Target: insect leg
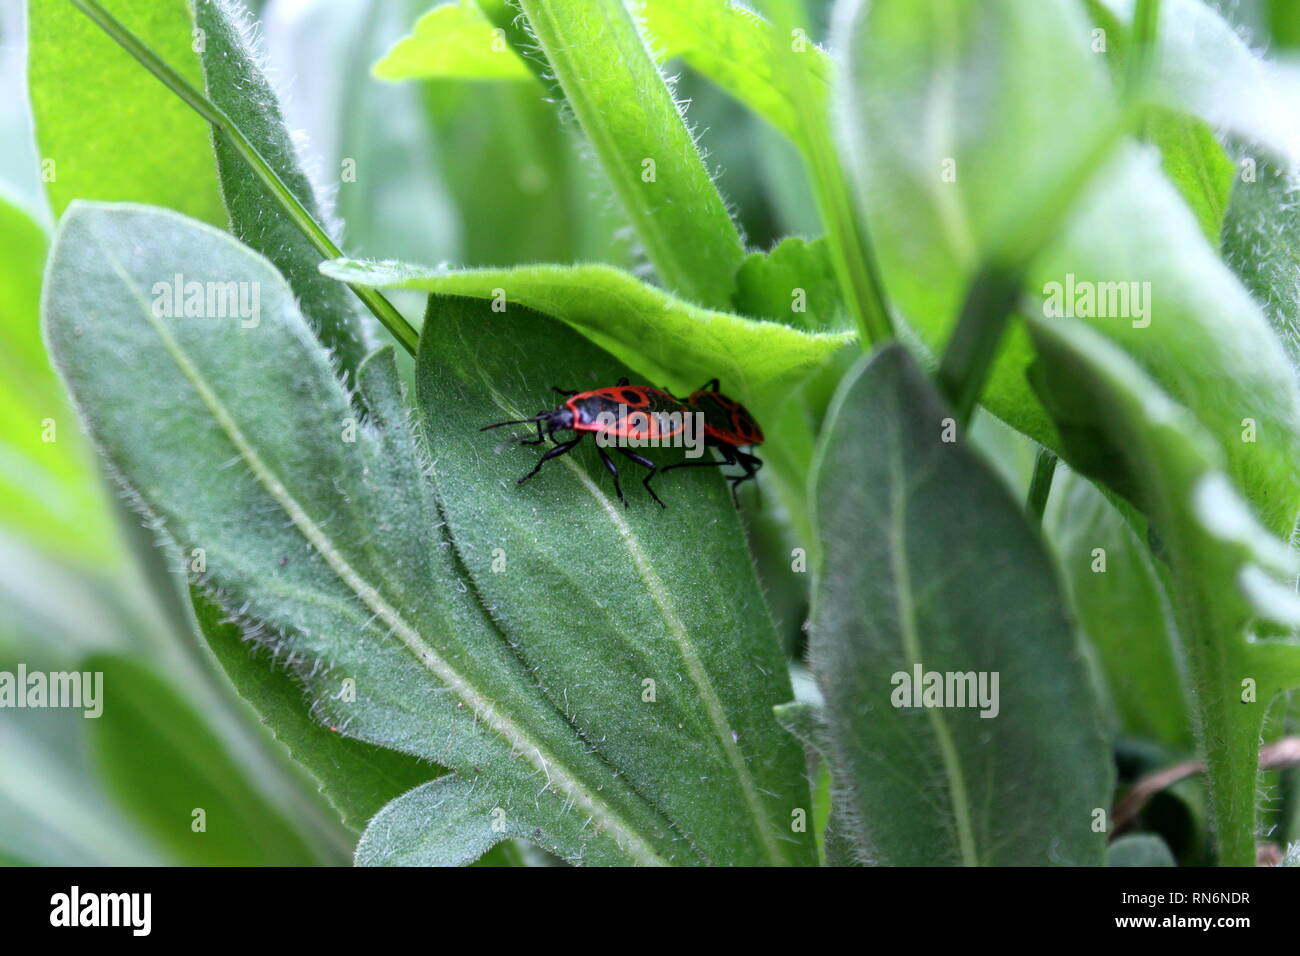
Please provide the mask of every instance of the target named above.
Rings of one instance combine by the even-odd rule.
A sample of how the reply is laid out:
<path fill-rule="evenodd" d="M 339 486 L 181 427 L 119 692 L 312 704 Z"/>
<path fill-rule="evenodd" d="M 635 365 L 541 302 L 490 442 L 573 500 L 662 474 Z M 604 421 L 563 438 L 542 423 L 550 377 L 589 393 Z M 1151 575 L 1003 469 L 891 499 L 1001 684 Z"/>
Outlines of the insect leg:
<path fill-rule="evenodd" d="M 649 470 L 643 479 L 643 486 L 650 495 L 663 509 L 667 507 L 650 485 L 651 479 L 659 472 L 657 463 L 646 457 L 638 454 L 620 446 L 616 449 L 631 461 Z"/>
<path fill-rule="evenodd" d="M 539 460 L 535 466 L 528 474 L 517 480 L 517 484 L 522 484 L 537 474 L 546 461 L 568 452 L 582 440 L 582 432 L 577 437 L 567 442 L 559 444 L 547 451 Z"/>
<path fill-rule="evenodd" d="M 598 454 L 611 474 L 613 478 L 616 494 L 625 507 L 628 507 L 628 503 L 623 494 L 620 486 L 618 469 L 603 447 L 602 448 L 598 441 L 597 446 Z"/>
<path fill-rule="evenodd" d="M 542 424 L 539 420 L 536 424 L 537 430 L 537 437 L 534 439 L 525 439 L 516 437 L 514 440 L 517 444 L 526 445 L 535 445 L 542 444 L 545 440 L 542 428 Z"/>
<path fill-rule="evenodd" d="M 740 484 L 753 479 L 763 464 L 762 460 L 753 455 L 735 450 L 734 459 L 744 470 L 744 474 L 730 478 L 733 498 L 736 499 L 737 489 Z"/>

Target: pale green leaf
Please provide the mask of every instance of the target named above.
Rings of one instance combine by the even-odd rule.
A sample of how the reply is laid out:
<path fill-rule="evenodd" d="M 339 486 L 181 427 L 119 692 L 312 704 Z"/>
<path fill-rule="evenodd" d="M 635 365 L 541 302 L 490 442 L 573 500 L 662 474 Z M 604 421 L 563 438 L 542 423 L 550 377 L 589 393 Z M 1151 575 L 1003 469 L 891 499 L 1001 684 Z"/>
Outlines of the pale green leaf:
<path fill-rule="evenodd" d="M 498 80 L 532 80 L 533 76 L 516 53 L 496 32 L 492 24 L 473 1 L 461 0 L 435 6 L 416 21 L 410 34 L 401 38 L 373 67 L 374 76 L 384 80 L 425 79 Z"/>
<path fill-rule="evenodd" d="M 432 761 L 495 790 L 499 805 L 526 815 L 539 845 L 569 860 L 592 862 L 699 862 L 699 857 L 607 762 L 596 756 L 535 683 L 462 579 L 425 476 L 429 464 L 411 432 L 391 349 L 367 361 L 357 378 L 369 416 L 362 422 L 295 304 L 292 291 L 270 265 L 225 234 L 164 210 L 79 203 L 65 218 L 55 242 L 43 315 L 51 351 L 96 442 L 141 507 L 187 555 L 201 548 L 205 568 L 198 583 L 259 642 L 275 650 L 304 685 L 317 719 L 356 739 Z M 218 276 L 222 282 L 257 283 L 261 302 L 260 322 L 248 328 L 236 317 L 215 315 L 168 317 L 150 301 L 154 281 L 178 272 Z"/>
<path fill-rule="evenodd" d="M 507 313 L 514 302 L 559 318 L 655 384 L 667 384 L 687 392 L 715 376 L 762 418 L 777 411 L 789 391 L 817 370 L 836 351 L 854 337 L 847 333 L 809 333 L 774 322 L 757 321 L 733 314 L 704 309 L 641 282 L 627 272 L 597 264 L 571 266 L 539 265 L 511 269 L 450 271 L 401 263 L 337 260 L 322 264 L 322 272 L 342 281 L 377 287 L 418 289 L 435 293 L 504 301 Z"/>
<path fill-rule="evenodd" d="M 730 0 L 639 0 L 633 8 L 644 28 L 652 55 L 661 63 L 678 57 L 795 142 L 801 141 L 797 111 L 809 107 L 797 100 L 772 56 L 774 39 L 771 25 L 754 11 Z M 530 80 L 534 77 L 518 52 L 474 3 L 462 0 L 435 6 L 416 21 L 410 34 L 399 39 L 373 67 L 374 75 L 385 80 L 436 79 L 491 81 Z M 800 42 L 812 61 L 811 69 L 824 108 L 831 66 L 829 56 L 805 35 L 785 42 Z"/>
<path fill-rule="evenodd" d="M 0 351 L 0 497 L 4 502 L 0 523 L 63 558 L 101 570 L 117 560 L 102 485 L 58 380 L 51 370 L 40 335 L 39 306 L 42 270 L 47 246 L 45 232 L 21 210 L 0 199 L 0 337 L 5 345 Z"/>
<path fill-rule="evenodd" d="M 1177 865 L 1168 847 L 1160 837 L 1152 834 L 1135 834 L 1121 837 L 1108 847 L 1107 856 L 1107 865 L 1113 867 L 1171 867 Z"/>

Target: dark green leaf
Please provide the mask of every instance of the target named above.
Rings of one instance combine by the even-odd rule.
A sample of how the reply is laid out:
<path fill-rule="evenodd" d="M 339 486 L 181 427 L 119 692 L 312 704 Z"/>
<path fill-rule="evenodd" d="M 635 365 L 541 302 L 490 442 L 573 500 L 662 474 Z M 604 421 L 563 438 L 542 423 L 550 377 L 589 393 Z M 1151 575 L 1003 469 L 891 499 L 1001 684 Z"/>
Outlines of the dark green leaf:
<path fill-rule="evenodd" d="M 809 657 L 825 700 L 825 744 L 834 777 L 835 810 L 862 859 L 885 865 L 1099 864 L 1104 853 L 1104 834 L 1097 829 L 1098 813 L 1110 804 L 1110 759 L 1094 694 L 1046 550 L 1001 480 L 962 443 L 942 440 L 950 412 L 901 346 L 885 347 L 853 369 L 837 394 L 814 468 L 814 513 L 822 544 L 814 590 Z M 949 683 L 943 706 L 915 707 L 935 678 Z M 963 704 L 949 675 L 968 675 L 972 681 Z"/>
<path fill-rule="evenodd" d="M 432 297 L 417 359 L 417 394 L 430 442 L 437 451 L 434 478 L 456 549 L 486 604 L 550 696 L 591 742 L 715 864 L 810 863 L 813 847 L 807 835 L 792 831 L 792 821 L 810 808 L 799 748 L 777 726 L 770 708 L 791 696 L 784 660 L 757 582 L 734 506 L 716 470 L 685 469 L 661 476 L 654 485 L 669 507 L 662 511 L 640 487 L 641 468 L 616 454 L 629 507 L 622 507 L 592 444 L 550 463 L 524 487 L 515 483 L 537 460 L 542 449 L 517 445 L 493 455 L 506 436 L 479 432 L 489 422 L 525 417 L 556 402 L 551 385 L 570 389 L 611 384 L 628 371 L 613 358 L 549 317 L 517 305 L 502 314 L 484 300 Z M 681 451 L 643 451 L 660 463 L 684 460 Z"/>
<path fill-rule="evenodd" d="M 1160 837 L 1149 834 L 1136 834 L 1118 838 L 1107 850 L 1107 865 L 1113 867 L 1171 867 L 1177 865 L 1168 847 Z"/>

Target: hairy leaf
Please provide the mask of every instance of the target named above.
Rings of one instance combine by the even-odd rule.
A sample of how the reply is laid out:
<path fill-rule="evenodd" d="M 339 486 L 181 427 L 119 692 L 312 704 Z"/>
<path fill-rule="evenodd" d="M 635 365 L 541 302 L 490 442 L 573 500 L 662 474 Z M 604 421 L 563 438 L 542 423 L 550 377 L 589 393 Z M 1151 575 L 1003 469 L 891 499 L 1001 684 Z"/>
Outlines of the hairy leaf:
<path fill-rule="evenodd" d="M 1100 335 L 1079 321 L 1040 319 L 1031 324 L 1041 363 L 1035 367 L 1035 385 L 1060 427 L 1069 462 L 1080 471 L 1121 490 L 1148 515 L 1169 579 L 1169 590 L 1187 660 L 1196 726 L 1208 768 L 1210 805 L 1224 863 L 1249 866 L 1254 860 L 1255 781 L 1260 730 L 1267 706 L 1277 691 L 1300 680 L 1300 645 L 1247 640 L 1249 627 L 1257 617 L 1292 624 L 1300 622 L 1300 600 L 1281 576 L 1295 573 L 1295 560 L 1284 544 L 1257 523 L 1223 471 L 1224 455 L 1188 412 L 1173 403 L 1129 357 Z"/>
<path fill-rule="evenodd" d="M 251 248 L 265 255 L 288 280 L 302 309 L 325 346 L 331 350 L 340 368 L 352 376 L 367 350 L 360 302 L 347 288 L 319 274 L 320 253 L 224 136 L 213 137 L 220 181 L 232 233 Z M 194 0 L 196 26 L 206 34 L 201 59 L 208 97 L 231 118 L 312 217 L 319 222 L 327 211 L 302 168 L 300 157 L 283 119 L 277 95 L 265 74 L 247 12 L 229 0 Z"/>
<path fill-rule="evenodd" d="M 224 234 L 164 210 L 78 203 L 65 218 L 55 242 L 43 315 L 51 351 L 98 446 L 144 510 L 186 553 L 203 555 L 200 584 L 254 639 L 273 649 L 306 686 L 316 718 L 356 739 L 433 761 L 493 790 L 502 813 L 528 821 L 532 841 L 569 860 L 591 862 L 698 862 L 699 857 L 608 763 L 599 758 L 543 694 L 467 588 L 446 538 L 425 474 L 428 462 L 411 433 L 391 348 L 371 357 L 357 376 L 369 417 L 362 422 L 296 307 L 292 291 L 268 263 Z M 261 315 L 255 325 L 207 311 L 171 318 L 151 303 L 151 289 L 179 271 L 203 281 L 250 283 L 260 289 Z"/>
<path fill-rule="evenodd" d="M 814 515 L 822 542 L 814 588 L 810 660 L 825 701 L 825 748 L 834 775 L 835 811 L 861 860 L 888 865 L 973 865 L 1100 864 L 1105 840 L 1093 824 L 1111 797 L 1111 763 L 1096 701 L 1049 556 L 1001 479 L 962 443 L 942 440 L 950 413 L 903 347 L 891 344 L 861 362 L 849 373 L 835 399 L 813 471 Z M 949 696 L 929 697 L 933 673 Z M 947 675 L 969 675 L 964 685 Z"/>
<path fill-rule="evenodd" d="M 641 33 L 622 0 L 597 0 L 579 5 L 553 0 L 521 0 L 520 6 L 556 80 L 663 283 L 673 291 L 706 307 L 723 308 L 730 304 L 735 270 L 743 257 L 743 244 L 664 78 L 648 54 Z"/>
<path fill-rule="evenodd" d="M 522 418 L 557 402 L 551 385 L 571 389 L 611 384 L 627 372 L 615 359 L 547 316 L 516 305 L 501 314 L 488 301 L 433 296 L 417 359 L 417 394 L 431 445 L 438 450 L 434 478 L 457 552 L 488 607 L 551 697 L 599 751 L 667 815 L 709 861 L 719 864 L 787 864 L 812 862 L 812 841 L 791 824 L 811 807 L 798 746 L 777 727 L 770 708 L 791 696 L 783 655 L 763 600 L 731 497 L 714 469 L 681 469 L 654 482 L 668 508 L 661 510 L 640 486 L 641 468 L 612 450 L 628 505 L 622 506 L 592 444 L 551 462 L 525 486 L 515 481 L 536 463 L 544 447 L 511 445 L 503 454 L 492 453 L 506 433 L 484 434 L 478 429 L 496 420 Z M 681 450 L 636 449 L 662 464 L 687 460 Z"/>
<path fill-rule="evenodd" d="M 1233 189 L 1223 226 L 1222 251 L 1224 259 L 1263 309 L 1284 346 L 1294 369 L 1300 370 L 1300 186 L 1293 176 L 1268 163 L 1255 164 L 1251 179 L 1239 178 Z"/>
<path fill-rule="evenodd" d="M 677 56 L 799 145 L 804 141 L 798 114 L 804 110 L 825 110 L 827 102 L 831 60 L 804 31 L 803 36 L 777 37 L 771 24 L 747 7 L 729 0 L 644 0 L 641 9 L 650 42 L 664 60 Z M 774 55 L 774 43 L 792 43 L 809 56 L 815 95 L 813 101 L 803 101 L 789 85 L 789 78 Z"/>
<path fill-rule="evenodd" d="M 773 322 L 762 322 L 727 313 L 700 308 L 646 284 L 620 270 L 597 264 L 570 266 L 535 265 L 513 269 L 452 271 L 391 262 L 361 262 L 337 260 L 322 264 L 322 272 L 341 280 L 369 286 L 407 288 L 504 302 L 507 313 L 516 303 L 560 318 L 652 382 L 690 391 L 716 375 L 727 389 L 761 416 L 775 412 L 790 390 L 817 370 L 835 351 L 853 338 L 849 333 L 809 333 Z"/>
<path fill-rule="evenodd" d="M 252 649 L 244 639 L 243 630 L 197 588 L 190 588 L 195 612 L 201 633 L 234 686 L 299 765 L 305 768 L 348 826 L 359 833 L 385 804 L 429 779 L 441 771 L 411 756 L 346 736 L 312 718 L 309 701 L 288 670 L 272 661 L 264 651 Z"/>

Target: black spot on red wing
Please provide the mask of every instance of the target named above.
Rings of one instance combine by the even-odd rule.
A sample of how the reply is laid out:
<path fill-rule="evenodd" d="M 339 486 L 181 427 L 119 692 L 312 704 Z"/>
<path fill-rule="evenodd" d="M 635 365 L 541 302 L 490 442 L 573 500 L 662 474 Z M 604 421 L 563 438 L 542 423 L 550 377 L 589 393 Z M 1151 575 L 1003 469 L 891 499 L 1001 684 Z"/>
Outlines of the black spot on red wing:
<path fill-rule="evenodd" d="M 624 404 L 636 407 L 647 404 L 647 397 L 642 391 L 626 388 L 620 390 L 619 394 Z"/>

